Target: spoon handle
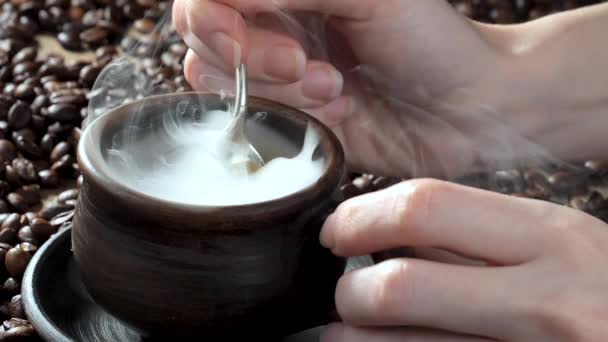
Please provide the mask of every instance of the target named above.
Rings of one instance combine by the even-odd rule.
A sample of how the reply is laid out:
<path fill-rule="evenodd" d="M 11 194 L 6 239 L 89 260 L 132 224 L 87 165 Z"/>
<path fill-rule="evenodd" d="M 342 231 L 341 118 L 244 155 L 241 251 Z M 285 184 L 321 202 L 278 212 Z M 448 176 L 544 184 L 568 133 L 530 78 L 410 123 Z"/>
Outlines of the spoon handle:
<path fill-rule="evenodd" d="M 245 117 L 247 110 L 247 78 L 246 69 L 244 64 L 240 64 L 236 71 L 235 75 L 236 83 L 234 104 L 232 125 L 228 129 L 230 133 L 231 137 L 238 139 L 243 134 L 244 128 Z"/>

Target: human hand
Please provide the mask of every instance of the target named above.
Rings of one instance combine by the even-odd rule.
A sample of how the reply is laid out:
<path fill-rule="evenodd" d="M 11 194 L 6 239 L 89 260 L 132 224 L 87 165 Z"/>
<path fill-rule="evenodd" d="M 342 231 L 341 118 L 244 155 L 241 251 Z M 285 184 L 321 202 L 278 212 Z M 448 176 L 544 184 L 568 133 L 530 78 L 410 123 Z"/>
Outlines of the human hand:
<path fill-rule="evenodd" d="M 286 1 L 264 0 L 175 0 L 173 18 L 176 29 L 190 48 L 185 63 L 185 74 L 191 85 L 199 91 L 232 90 L 234 67 L 237 62 L 247 62 L 251 94 L 272 99 L 302 109 L 319 118 L 333 129 L 343 144 L 350 170 L 397 176 L 455 176 L 468 169 L 478 155 L 496 156 L 503 144 L 514 150 L 518 148 L 510 138 L 519 134 L 502 119 L 484 112 L 487 107 L 491 113 L 501 110 L 498 98 L 503 98 L 508 85 L 509 70 L 496 47 L 485 36 L 483 27 L 459 15 L 445 0 L 416 1 L 412 0 L 375 1 L 369 0 L 299 0 Z M 288 21 L 278 11 L 289 11 L 306 14 L 328 15 L 329 19 L 318 26 L 306 27 L 306 20 Z M 321 32 L 321 25 L 328 30 L 327 36 L 319 35 L 320 45 L 309 44 L 297 34 Z M 325 53 L 328 58 L 316 59 L 316 55 Z M 294 25 L 282 25 L 287 21 Z"/>
<path fill-rule="evenodd" d="M 331 325 L 324 331 L 321 342 L 396 341 L 605 341 L 608 337 L 608 329 L 604 323 L 608 313 L 608 271 L 604 268 L 608 258 L 608 225 L 585 213 L 549 202 L 520 198 L 435 180 L 421 179 L 404 182 L 380 191 L 359 196 L 342 203 L 333 215 L 328 218 L 321 232 L 321 243 L 340 256 L 357 256 L 402 246 L 432 248 L 461 256 L 465 262 L 428 257 L 391 259 L 372 266 L 348 272 L 340 279 L 336 291 L 337 310 L 343 322 Z M 471 263 L 466 260 L 480 260 L 484 263 Z"/>

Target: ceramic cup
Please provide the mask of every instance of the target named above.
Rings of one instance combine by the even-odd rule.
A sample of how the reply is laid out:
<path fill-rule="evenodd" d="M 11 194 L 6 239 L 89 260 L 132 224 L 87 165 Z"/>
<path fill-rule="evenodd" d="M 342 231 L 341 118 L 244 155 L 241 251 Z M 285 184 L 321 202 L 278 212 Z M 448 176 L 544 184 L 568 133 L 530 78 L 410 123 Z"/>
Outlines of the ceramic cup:
<path fill-rule="evenodd" d="M 212 207 L 183 204 L 152 197 L 122 184 L 110 162 L 108 151 L 131 125 L 135 115 L 141 115 L 140 130 L 133 130 L 133 137 L 154 135 L 163 126 L 163 117 L 177 108 L 184 117 L 197 118 L 210 109 L 225 109 L 225 102 L 217 95 L 192 92 L 154 96 L 115 108 L 91 122 L 83 132 L 78 148 L 78 161 L 84 178 L 73 222 L 72 249 L 86 288 L 96 302 L 115 317 L 150 336 L 194 336 L 215 341 L 242 340 L 257 336 L 268 341 L 326 323 L 334 309 L 335 286 L 345 267 L 345 260 L 332 254 L 319 243 L 320 229 L 325 219 L 341 201 L 339 188 L 345 177 L 343 150 L 336 136 L 316 119 L 296 109 L 263 99 L 252 97 L 249 103 L 250 113 L 264 113 L 247 124 L 247 136 L 265 160 L 278 156 L 293 156 L 301 147 L 308 122 L 319 132 L 320 143 L 314 155 L 325 157 L 325 170 L 316 183 L 296 193 L 274 200 L 254 204 Z M 158 153 L 151 148 L 144 155 Z"/>

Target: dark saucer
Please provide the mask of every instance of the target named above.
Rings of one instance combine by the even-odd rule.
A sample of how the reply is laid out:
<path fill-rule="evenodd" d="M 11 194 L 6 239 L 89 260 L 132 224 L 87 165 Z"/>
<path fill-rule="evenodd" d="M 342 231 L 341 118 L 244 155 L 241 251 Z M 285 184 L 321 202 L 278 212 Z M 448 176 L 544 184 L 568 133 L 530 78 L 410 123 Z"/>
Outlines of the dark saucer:
<path fill-rule="evenodd" d="M 122 323 L 106 312 L 93 302 L 82 285 L 71 251 L 71 228 L 68 227 L 52 236 L 38 251 L 31 260 L 23 277 L 22 290 L 22 299 L 27 316 L 38 333 L 44 340 L 55 342 L 73 341 L 102 342 L 124 342 L 145 341 L 139 334 Z M 314 328 L 287 338 L 282 342 L 309 342 L 318 341 L 320 328 Z M 365 266 L 370 260 L 358 258 L 349 261 L 349 269 Z"/>

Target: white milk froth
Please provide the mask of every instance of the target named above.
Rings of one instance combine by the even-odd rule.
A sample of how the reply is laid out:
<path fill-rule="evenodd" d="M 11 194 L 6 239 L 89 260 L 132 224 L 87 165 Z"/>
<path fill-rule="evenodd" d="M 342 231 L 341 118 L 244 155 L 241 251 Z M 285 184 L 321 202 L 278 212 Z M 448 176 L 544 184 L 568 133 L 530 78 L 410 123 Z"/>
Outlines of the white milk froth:
<path fill-rule="evenodd" d="M 170 145 L 175 146 L 174 150 L 157 155 L 152 162 L 148 161 L 145 168 L 129 167 L 137 157 L 137 152 L 151 143 L 149 139 L 140 140 L 134 139 L 130 142 L 140 146 L 109 151 L 112 156 L 119 157 L 113 161 L 121 161 L 125 176 L 122 181 L 127 182 L 130 187 L 154 197 L 187 204 L 213 206 L 249 204 L 271 200 L 286 196 L 301 190 L 315 183 L 324 171 L 325 164 L 322 158 L 313 160 L 313 153 L 320 142 L 318 134 L 310 124 L 306 130 L 304 142 L 298 154 L 291 158 L 280 157 L 267 161 L 263 167 L 251 174 L 234 173 L 217 155 L 219 146 L 225 136 L 223 129 L 226 119 L 230 114 L 216 110 L 205 117 L 207 121 L 204 125 L 186 124 L 164 124 Z"/>

